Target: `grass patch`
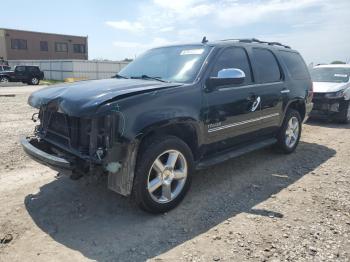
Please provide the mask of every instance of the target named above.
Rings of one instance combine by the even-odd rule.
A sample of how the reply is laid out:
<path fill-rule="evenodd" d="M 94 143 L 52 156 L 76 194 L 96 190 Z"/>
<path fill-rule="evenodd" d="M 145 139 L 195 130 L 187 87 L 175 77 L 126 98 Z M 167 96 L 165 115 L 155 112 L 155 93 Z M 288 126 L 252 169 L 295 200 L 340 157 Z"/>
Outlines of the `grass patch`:
<path fill-rule="evenodd" d="M 65 81 L 57 80 L 41 80 L 40 83 L 40 85 L 50 85 L 62 83 Z"/>

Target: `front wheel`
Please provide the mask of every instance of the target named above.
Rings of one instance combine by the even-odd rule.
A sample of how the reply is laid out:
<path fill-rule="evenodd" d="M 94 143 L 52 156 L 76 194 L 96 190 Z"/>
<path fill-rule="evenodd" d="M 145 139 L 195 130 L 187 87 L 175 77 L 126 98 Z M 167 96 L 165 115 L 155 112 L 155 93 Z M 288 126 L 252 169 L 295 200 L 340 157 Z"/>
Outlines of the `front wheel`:
<path fill-rule="evenodd" d="M 133 191 L 137 204 L 146 211 L 153 213 L 164 213 L 176 207 L 184 197 L 189 188 L 191 180 L 191 175 L 193 167 L 193 158 L 192 153 L 186 143 L 176 137 L 170 136 L 166 136 L 158 139 L 154 139 L 148 143 L 146 147 L 140 149 L 141 151 L 139 155 L 136 167 L 135 180 Z"/>
<path fill-rule="evenodd" d="M 277 145 L 280 150 L 287 154 L 294 152 L 299 142 L 301 134 L 302 125 L 302 121 L 299 112 L 293 109 L 288 109 L 278 135 L 278 140 Z"/>

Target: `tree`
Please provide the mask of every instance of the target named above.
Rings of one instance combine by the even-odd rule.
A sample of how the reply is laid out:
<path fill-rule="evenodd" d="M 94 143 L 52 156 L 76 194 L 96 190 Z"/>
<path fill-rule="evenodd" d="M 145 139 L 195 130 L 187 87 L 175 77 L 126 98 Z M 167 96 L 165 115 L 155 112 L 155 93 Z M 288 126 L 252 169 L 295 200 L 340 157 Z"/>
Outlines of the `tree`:
<path fill-rule="evenodd" d="M 336 60 L 337 61 L 334 61 L 330 64 L 347 64 L 345 62 Z"/>

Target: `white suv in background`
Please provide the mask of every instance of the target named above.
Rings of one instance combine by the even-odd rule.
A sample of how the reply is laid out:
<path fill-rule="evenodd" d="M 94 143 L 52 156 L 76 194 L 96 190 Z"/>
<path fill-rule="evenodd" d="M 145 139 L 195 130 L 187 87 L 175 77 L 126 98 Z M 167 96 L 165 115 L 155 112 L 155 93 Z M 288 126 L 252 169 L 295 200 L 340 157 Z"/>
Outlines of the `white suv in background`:
<path fill-rule="evenodd" d="M 334 65 L 320 65 L 315 67 L 311 70 L 311 74 L 313 82 L 314 96 L 313 100 L 314 106 L 310 116 L 312 118 L 328 118 L 343 123 L 350 123 L 350 117 L 350 64 L 338 64 Z"/>

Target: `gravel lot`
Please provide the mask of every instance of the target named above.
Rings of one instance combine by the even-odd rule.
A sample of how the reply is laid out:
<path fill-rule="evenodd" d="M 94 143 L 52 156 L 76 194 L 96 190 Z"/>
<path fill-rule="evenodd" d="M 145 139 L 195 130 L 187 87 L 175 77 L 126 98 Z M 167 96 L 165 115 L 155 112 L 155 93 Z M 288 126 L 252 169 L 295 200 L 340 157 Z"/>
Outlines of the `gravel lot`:
<path fill-rule="evenodd" d="M 148 259 L 155 261 L 350 261 L 350 125 L 340 125 L 322 122 L 310 122 L 304 125 L 302 140 L 296 153 L 287 156 L 276 153 L 270 149 L 258 151 L 194 174 L 192 188 L 182 204 L 171 212 L 158 216 L 149 215 L 141 211 L 129 200 L 107 190 L 105 179 L 96 180 L 89 178 L 74 181 L 32 161 L 23 152 L 18 142 L 20 136 L 31 133 L 34 126 L 29 117 L 35 112 L 26 103 L 29 93 L 41 87 L 24 86 L 18 87 L 0 87 L 0 195 L 0 261 L 85 261 L 89 260 L 106 261 L 143 261 Z"/>

